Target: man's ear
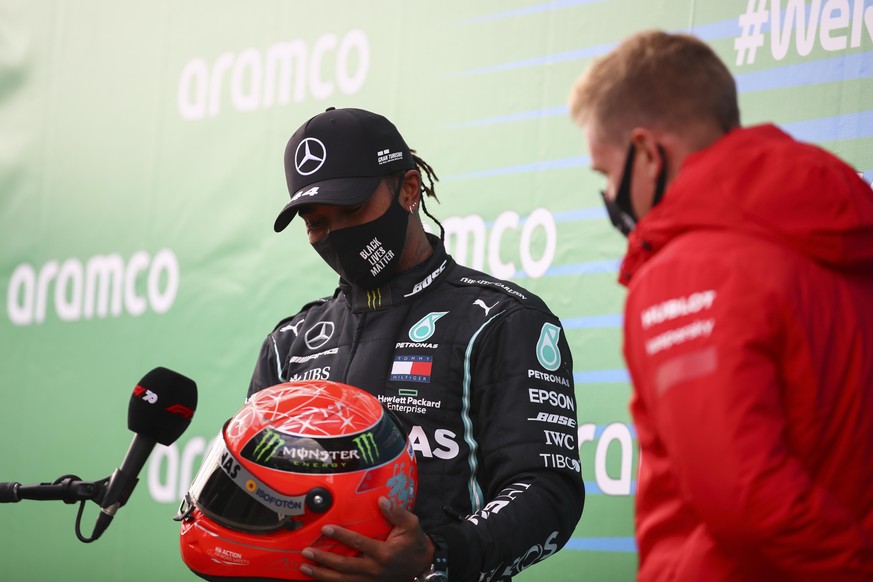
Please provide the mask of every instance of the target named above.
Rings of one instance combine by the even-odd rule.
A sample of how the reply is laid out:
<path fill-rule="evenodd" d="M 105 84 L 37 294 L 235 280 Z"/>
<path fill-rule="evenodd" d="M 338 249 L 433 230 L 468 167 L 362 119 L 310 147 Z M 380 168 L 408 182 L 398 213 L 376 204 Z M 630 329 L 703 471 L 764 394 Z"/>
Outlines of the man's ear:
<path fill-rule="evenodd" d="M 659 176 L 665 161 L 659 149 L 659 143 L 656 136 L 650 129 L 639 127 L 631 130 L 631 139 L 636 148 L 636 156 L 644 162 L 644 172 L 646 177 L 654 181 Z"/>
<path fill-rule="evenodd" d="M 405 173 L 403 185 L 400 194 L 400 202 L 402 207 L 408 211 L 411 212 L 417 209 L 420 203 L 421 195 L 421 176 L 418 170 L 410 170 Z"/>

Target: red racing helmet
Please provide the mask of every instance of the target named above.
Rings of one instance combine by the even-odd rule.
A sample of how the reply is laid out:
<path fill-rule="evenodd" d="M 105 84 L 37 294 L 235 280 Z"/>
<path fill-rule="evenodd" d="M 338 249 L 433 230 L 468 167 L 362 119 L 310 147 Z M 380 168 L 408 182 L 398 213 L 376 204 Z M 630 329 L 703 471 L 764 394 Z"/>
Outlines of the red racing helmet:
<path fill-rule="evenodd" d="M 349 385 L 327 381 L 307 381 L 280 384 L 257 392 L 225 425 L 205 457 L 176 518 L 181 522 L 180 545 L 183 562 L 197 575 L 209 581 L 271 580 L 312 580 L 300 571 L 301 564 L 309 562 L 300 555 L 304 548 L 315 547 L 343 555 L 355 555 L 357 551 L 321 535 L 321 526 L 332 523 L 373 538 L 385 539 L 392 528 L 376 505 L 381 495 L 408 509 L 413 506 L 417 485 L 417 465 L 409 440 L 395 417 L 371 394 Z"/>

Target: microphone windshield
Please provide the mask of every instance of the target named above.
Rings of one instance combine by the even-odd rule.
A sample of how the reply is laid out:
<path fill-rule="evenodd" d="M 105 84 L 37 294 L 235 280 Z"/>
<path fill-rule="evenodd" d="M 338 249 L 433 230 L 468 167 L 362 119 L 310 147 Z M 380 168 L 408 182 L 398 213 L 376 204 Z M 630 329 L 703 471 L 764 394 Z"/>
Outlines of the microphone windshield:
<path fill-rule="evenodd" d="M 197 402 L 197 389 L 194 381 L 176 372 L 159 366 L 147 373 L 134 388 L 130 399 L 128 413 L 128 429 L 136 433 L 164 445 L 170 445 L 186 430 L 193 416 Z"/>

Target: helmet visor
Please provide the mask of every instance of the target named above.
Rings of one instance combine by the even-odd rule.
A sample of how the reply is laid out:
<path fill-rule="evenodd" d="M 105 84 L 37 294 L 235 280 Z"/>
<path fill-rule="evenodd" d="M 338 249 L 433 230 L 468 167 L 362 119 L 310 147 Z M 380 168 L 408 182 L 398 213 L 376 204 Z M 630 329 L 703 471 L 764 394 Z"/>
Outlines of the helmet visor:
<path fill-rule="evenodd" d="M 195 506 L 208 517 L 220 525 L 235 530 L 257 533 L 273 531 L 293 524 L 293 517 L 305 513 L 304 504 L 305 496 L 286 496 L 271 489 L 242 466 L 225 445 L 223 434 L 219 434 L 191 485 L 189 494 Z"/>

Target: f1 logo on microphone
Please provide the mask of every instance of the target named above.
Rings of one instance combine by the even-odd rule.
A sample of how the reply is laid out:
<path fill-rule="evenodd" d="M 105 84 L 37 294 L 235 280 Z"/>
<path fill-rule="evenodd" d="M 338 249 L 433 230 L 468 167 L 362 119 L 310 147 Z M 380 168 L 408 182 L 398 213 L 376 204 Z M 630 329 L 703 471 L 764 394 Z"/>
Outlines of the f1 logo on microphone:
<path fill-rule="evenodd" d="M 188 407 L 181 404 L 174 404 L 166 408 L 166 411 L 180 416 L 190 421 L 193 416 L 194 410 Z"/>
<path fill-rule="evenodd" d="M 158 399 L 158 395 L 155 393 L 137 384 L 133 391 L 134 396 L 142 399 L 151 404 L 156 403 Z"/>

